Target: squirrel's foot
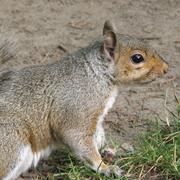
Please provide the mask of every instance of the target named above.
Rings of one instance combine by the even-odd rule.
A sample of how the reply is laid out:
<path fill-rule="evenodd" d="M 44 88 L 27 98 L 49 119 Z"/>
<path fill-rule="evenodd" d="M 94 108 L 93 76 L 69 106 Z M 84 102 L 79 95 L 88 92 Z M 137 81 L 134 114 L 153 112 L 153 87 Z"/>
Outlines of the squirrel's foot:
<path fill-rule="evenodd" d="M 112 165 L 108 166 L 108 168 L 103 170 L 101 170 L 103 174 L 109 177 L 110 176 L 112 176 L 121 177 L 125 175 L 124 171 L 119 167 L 116 165 Z"/>
<path fill-rule="evenodd" d="M 117 152 L 116 148 L 108 148 L 110 147 L 103 149 L 101 153 L 104 160 L 108 162 L 113 162 L 115 158 Z"/>

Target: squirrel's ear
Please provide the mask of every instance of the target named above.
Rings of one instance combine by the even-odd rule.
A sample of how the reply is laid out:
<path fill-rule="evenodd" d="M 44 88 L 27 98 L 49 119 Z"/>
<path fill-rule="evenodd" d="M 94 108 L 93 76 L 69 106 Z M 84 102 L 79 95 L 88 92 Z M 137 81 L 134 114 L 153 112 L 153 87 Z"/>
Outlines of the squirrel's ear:
<path fill-rule="evenodd" d="M 104 24 L 103 33 L 103 35 L 107 34 L 105 33 L 109 31 L 116 32 L 116 29 L 114 25 L 108 20 L 106 20 Z"/>
<path fill-rule="evenodd" d="M 117 42 L 116 35 L 113 31 L 107 31 L 104 35 L 104 41 L 103 48 L 103 52 L 106 58 L 110 61 L 114 61 L 115 51 Z"/>

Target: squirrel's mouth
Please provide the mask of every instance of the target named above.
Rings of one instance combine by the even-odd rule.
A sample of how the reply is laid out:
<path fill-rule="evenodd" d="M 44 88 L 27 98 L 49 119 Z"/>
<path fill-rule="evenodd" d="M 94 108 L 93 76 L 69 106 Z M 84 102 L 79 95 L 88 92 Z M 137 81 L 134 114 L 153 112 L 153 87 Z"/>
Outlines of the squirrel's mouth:
<path fill-rule="evenodd" d="M 136 82 L 142 84 L 146 84 L 151 82 L 155 80 L 159 75 L 154 73 L 153 70 L 153 66 L 144 76 L 136 80 Z"/>
<path fill-rule="evenodd" d="M 154 81 L 159 81 L 157 80 L 162 79 L 162 75 L 154 73 L 153 71 L 151 74 L 151 70 L 148 74 L 149 75 L 144 76 L 146 77 L 141 80 L 141 84 L 146 84 L 150 83 Z"/>
<path fill-rule="evenodd" d="M 156 78 L 152 78 L 154 79 L 148 79 L 141 82 L 141 84 L 147 84 L 152 82 L 156 80 Z"/>

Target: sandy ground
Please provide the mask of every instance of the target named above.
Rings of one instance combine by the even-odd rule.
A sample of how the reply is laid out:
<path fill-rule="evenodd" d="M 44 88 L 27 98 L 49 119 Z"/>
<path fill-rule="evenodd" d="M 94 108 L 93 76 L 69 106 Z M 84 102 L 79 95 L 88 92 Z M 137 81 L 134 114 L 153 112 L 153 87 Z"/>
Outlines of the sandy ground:
<path fill-rule="evenodd" d="M 105 125 L 109 134 L 116 138 L 121 143 L 125 142 L 132 143 L 137 134 L 148 127 L 148 122 L 157 117 L 167 121 L 169 116 L 165 107 L 167 106 L 170 110 L 175 110 L 175 102 L 174 93 L 180 98 L 180 5 L 179 0 L 122 0 L 106 0 L 102 1 L 98 0 L 7 0 L 0 0 L 0 31 L 7 32 L 17 39 L 18 45 L 17 57 L 1 65 L 0 70 L 5 70 L 11 68 L 17 68 L 34 64 L 40 64 L 55 61 L 59 59 L 67 53 L 74 51 L 86 45 L 102 33 L 102 28 L 105 20 L 109 19 L 114 21 L 119 32 L 123 34 L 127 34 L 147 40 L 160 54 L 170 64 L 170 69 L 168 74 L 164 78 L 145 86 L 135 86 L 122 89 L 115 105 L 107 117 Z"/>

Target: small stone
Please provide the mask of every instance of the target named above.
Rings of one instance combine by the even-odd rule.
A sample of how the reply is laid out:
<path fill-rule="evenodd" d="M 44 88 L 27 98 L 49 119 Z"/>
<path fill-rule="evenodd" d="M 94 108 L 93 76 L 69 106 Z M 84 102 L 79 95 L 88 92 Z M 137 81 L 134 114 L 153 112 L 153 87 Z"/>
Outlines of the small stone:
<path fill-rule="evenodd" d="M 134 152 L 134 148 L 131 144 L 127 143 L 123 143 L 121 146 L 121 148 L 125 151 L 130 152 Z"/>
<path fill-rule="evenodd" d="M 147 25 L 143 28 L 143 30 L 144 32 L 149 33 L 153 32 L 154 28 L 154 26 L 149 24 Z"/>

